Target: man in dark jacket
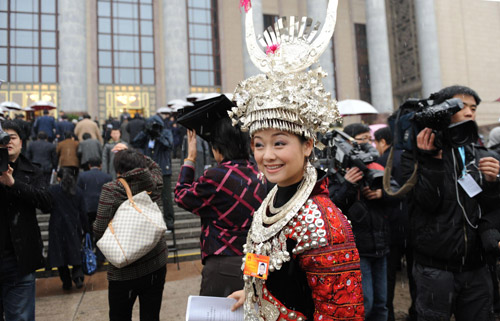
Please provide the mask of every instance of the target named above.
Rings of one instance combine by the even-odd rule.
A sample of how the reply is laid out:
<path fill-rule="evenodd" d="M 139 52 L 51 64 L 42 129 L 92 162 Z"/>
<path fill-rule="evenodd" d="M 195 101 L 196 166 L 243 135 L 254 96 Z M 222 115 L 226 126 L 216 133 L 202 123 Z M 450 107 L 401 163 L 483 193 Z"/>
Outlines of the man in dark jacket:
<path fill-rule="evenodd" d="M 129 133 L 130 141 L 133 141 L 138 134 L 144 130 L 145 125 L 145 121 L 138 112 L 137 114 L 136 112 L 133 119 L 129 120 L 129 121 L 126 127 L 126 131 Z"/>
<path fill-rule="evenodd" d="M 27 158 L 33 163 L 39 165 L 43 173 L 44 180 L 47 186 L 49 185 L 52 172 L 54 170 L 57 168 L 57 158 L 56 147 L 54 144 L 47 142 L 47 134 L 42 131 L 37 134 L 37 140 L 30 143 L 28 147 Z"/>
<path fill-rule="evenodd" d="M 40 131 L 44 131 L 47 135 L 48 137 L 48 141 L 51 142 L 55 139 L 55 134 L 56 126 L 54 117 L 50 116 L 49 117 L 49 113 L 48 109 L 43 111 L 43 116 L 40 117 L 36 119 L 34 126 L 34 132 L 36 136 Z"/>
<path fill-rule="evenodd" d="M 411 232 L 415 263 L 413 273 L 417 287 L 416 307 L 419 320 L 449 320 L 453 313 L 457 320 L 492 320 L 492 285 L 490 276 L 485 264 L 485 256 L 481 248 L 481 240 L 477 229 L 482 217 L 499 203 L 499 185 L 497 176 L 499 172 L 499 162 L 485 148 L 472 144 L 456 148 L 445 142 L 440 150 L 434 144 L 436 135 L 428 128 L 424 128 L 418 135 L 416 140 L 418 148 L 416 155 L 418 163 L 418 174 L 416 184 L 408 196 Z M 433 95 L 435 105 L 451 98 L 460 98 L 463 102 L 463 108 L 450 118 L 453 124 L 468 120 L 474 120 L 477 107 L 481 100 L 474 90 L 461 86 L 450 86 Z M 412 153 L 404 152 L 401 162 L 404 180 L 410 176 L 414 167 L 414 158 Z M 471 187 L 480 188 L 479 194 L 475 195 Z"/>
<path fill-rule="evenodd" d="M 65 134 L 67 132 L 69 132 L 74 133 L 75 125 L 71 122 L 68 120 L 68 116 L 64 114 L 62 115 L 61 116 L 61 121 L 56 122 L 56 136 L 58 139 L 58 141 L 62 141 L 66 139 Z"/>
<path fill-rule="evenodd" d="M 165 127 L 161 116 L 157 114 L 149 118 L 146 123 L 145 129 L 136 136 L 132 143 L 133 147 L 138 148 L 143 151 L 144 155 L 151 157 L 161 168 L 163 176 L 163 181 L 162 198 L 165 222 L 169 230 L 174 230 L 174 217 L 173 202 L 171 186 L 171 177 L 172 173 L 171 162 L 171 154 L 173 147 L 173 136 L 171 130 Z"/>
<path fill-rule="evenodd" d="M 2 307 L 7 320 L 35 320 L 35 270 L 44 266 L 44 260 L 42 254 L 43 245 L 36 215 L 36 207 L 45 212 L 50 212 L 52 205 L 52 199 L 44 184 L 42 172 L 21 154 L 22 141 L 24 137 L 20 136 L 21 130 L 13 121 L 6 121 L 2 124 L 5 132 L 9 133 L 11 140 L 7 145 L 9 157 L 9 168 L 0 177 L 0 202 L 2 206 L 0 217 L 0 307 Z"/>

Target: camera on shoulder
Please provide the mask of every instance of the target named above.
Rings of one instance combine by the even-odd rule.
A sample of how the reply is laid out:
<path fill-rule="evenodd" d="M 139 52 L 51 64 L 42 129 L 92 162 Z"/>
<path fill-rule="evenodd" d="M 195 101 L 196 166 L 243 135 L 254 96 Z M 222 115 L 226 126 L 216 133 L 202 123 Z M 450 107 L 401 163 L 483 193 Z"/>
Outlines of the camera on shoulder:
<path fill-rule="evenodd" d="M 8 167 L 9 157 L 7 148 L 1 147 L 0 150 L 0 174 L 1 176 L 1 172 L 7 171 Z M 0 130 L 0 145 L 2 146 L 6 146 L 10 141 L 10 135 L 4 131 Z"/>
<path fill-rule="evenodd" d="M 446 146 L 455 147 L 459 147 L 471 144 L 477 142 L 479 136 L 477 124 L 472 120 L 467 120 L 455 123 L 451 123 L 452 116 L 461 110 L 464 106 L 462 100 L 455 98 L 448 99 L 441 103 L 435 105 L 432 94 L 430 98 L 421 100 L 413 98 L 406 100 L 393 115 L 390 116 L 388 120 L 394 139 L 396 149 L 402 149 L 412 151 L 416 148 L 416 137 L 420 131 L 427 127 L 432 129 L 436 136 L 434 144 L 437 149 L 441 149 Z"/>

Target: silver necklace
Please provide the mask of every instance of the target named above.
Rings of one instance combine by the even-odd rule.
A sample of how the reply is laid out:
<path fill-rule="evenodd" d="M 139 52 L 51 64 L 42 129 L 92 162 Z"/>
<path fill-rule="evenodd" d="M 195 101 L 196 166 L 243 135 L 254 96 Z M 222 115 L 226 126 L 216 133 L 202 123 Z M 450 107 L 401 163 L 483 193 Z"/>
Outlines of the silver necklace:
<path fill-rule="evenodd" d="M 269 225 L 275 223 L 281 219 L 286 216 L 286 215 L 292 208 L 295 204 L 298 198 L 305 192 L 304 190 L 306 186 L 304 183 L 306 179 L 304 178 L 301 182 L 293 196 L 290 199 L 290 200 L 283 205 L 277 208 L 274 207 L 273 203 L 275 202 L 275 198 L 277 194 L 277 188 L 272 190 L 273 192 L 270 199 L 269 206 L 269 213 L 276 214 L 270 217 L 266 215 L 263 216 L 263 222 Z"/>

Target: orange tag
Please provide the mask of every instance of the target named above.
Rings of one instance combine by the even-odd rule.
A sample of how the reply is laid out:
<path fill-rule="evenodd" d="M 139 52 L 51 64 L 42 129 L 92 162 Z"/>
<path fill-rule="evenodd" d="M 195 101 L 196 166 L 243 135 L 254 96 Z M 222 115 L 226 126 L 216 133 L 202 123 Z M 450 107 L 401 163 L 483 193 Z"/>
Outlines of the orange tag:
<path fill-rule="evenodd" d="M 268 270 L 270 258 L 269 256 L 260 255 L 252 253 L 247 253 L 246 255 L 245 266 L 243 272 L 246 275 L 262 279 L 267 280 L 268 274 Z"/>

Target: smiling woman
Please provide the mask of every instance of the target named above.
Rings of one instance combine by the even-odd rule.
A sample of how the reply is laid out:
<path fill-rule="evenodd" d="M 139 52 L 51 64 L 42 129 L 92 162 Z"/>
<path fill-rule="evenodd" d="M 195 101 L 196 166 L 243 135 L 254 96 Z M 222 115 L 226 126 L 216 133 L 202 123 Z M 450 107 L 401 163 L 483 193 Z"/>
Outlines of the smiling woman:
<path fill-rule="evenodd" d="M 259 51 L 254 38 L 252 16 L 249 7 L 247 18 L 247 41 L 252 61 L 265 73 L 246 79 L 237 86 L 233 98 L 237 104 L 229 113 L 234 125 L 249 131 L 252 141 L 252 149 L 259 168 L 270 182 L 276 183 L 255 213 L 244 249 L 246 256 L 243 266 L 245 286 L 244 290 L 234 292 L 230 297 L 237 300 L 233 310 L 244 304 L 245 321 L 278 320 L 363 320 L 364 314 L 359 255 L 355 245 L 351 227 L 346 218 L 328 197 L 326 173 L 314 168 L 309 161 L 318 133 L 327 131 L 338 119 L 338 110 L 321 83 L 325 74 L 320 68 L 304 72 L 326 48 L 334 28 L 336 1 L 330 1 L 325 26 L 316 40 L 312 35 L 308 40 L 313 43 L 295 42 L 294 29 L 290 30 L 290 36 L 272 32 L 266 36 L 279 44 L 265 54 Z M 268 273 L 263 275 L 256 273 L 255 258 L 268 262 Z M 294 25 L 295 17 L 291 17 L 290 25 Z M 296 59 L 303 54 L 308 59 Z M 282 29 L 283 34 L 289 31 Z"/>

